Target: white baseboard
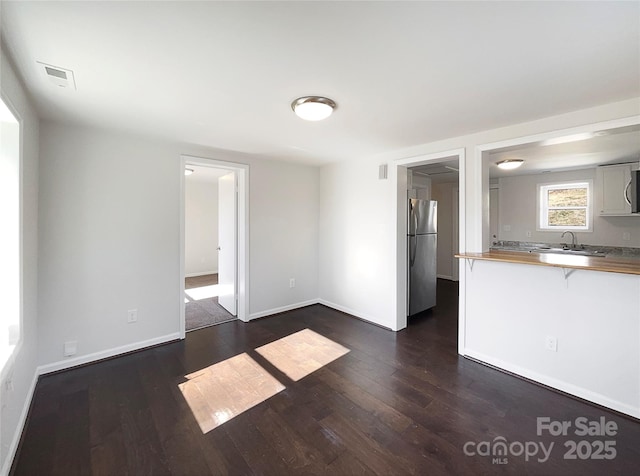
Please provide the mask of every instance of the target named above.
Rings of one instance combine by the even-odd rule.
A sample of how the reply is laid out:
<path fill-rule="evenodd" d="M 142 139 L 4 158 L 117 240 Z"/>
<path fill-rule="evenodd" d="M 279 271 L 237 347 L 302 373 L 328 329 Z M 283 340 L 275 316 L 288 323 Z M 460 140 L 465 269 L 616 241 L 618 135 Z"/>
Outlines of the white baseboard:
<path fill-rule="evenodd" d="M 361 313 L 357 311 L 344 306 L 339 305 L 323 299 L 319 299 L 319 303 L 326 306 L 331 308 L 351 315 L 375 325 L 392 331 L 389 327 L 379 323 L 376 319 L 371 316 Z"/>
<path fill-rule="evenodd" d="M 476 352 L 467 348 L 464 352 L 466 356 L 470 357 L 479 361 L 523 377 L 580 398 L 628 415 L 636 418 L 640 418 L 640 406 L 634 406 L 610 398 L 606 396 L 579 386 L 573 385 L 546 375 L 540 374 L 534 371 L 495 358 L 479 352 Z"/>
<path fill-rule="evenodd" d="M 314 299 L 305 301 L 289 305 L 258 312 L 249 315 L 249 320 L 268 316 L 300 308 L 319 303 L 318 299 Z"/>
<path fill-rule="evenodd" d="M 38 372 L 41 375 L 89 363 L 111 357 L 114 357 L 129 352 L 139 350 L 156 345 L 180 339 L 180 333 L 175 333 L 167 335 L 110 349 L 102 351 L 44 365 L 38 367 Z"/>
<path fill-rule="evenodd" d="M 207 271 L 203 272 L 191 273 L 185 274 L 185 276 L 186 278 L 202 276 L 214 274 L 218 274 L 218 271 L 216 270 L 214 271 Z"/>
<path fill-rule="evenodd" d="M 14 460 L 19 443 L 26 423 L 26 421 L 33 397 L 39 376 L 38 370 L 36 368 L 31 384 L 27 393 L 21 413 L 10 445 L 3 465 L 0 471 L 0 475 L 4 476 L 8 475 Z"/>

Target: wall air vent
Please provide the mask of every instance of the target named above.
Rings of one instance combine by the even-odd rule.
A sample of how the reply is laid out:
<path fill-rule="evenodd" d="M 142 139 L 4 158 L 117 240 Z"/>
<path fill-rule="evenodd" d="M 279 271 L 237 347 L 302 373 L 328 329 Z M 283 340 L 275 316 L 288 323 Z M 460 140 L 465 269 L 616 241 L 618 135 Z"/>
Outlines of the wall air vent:
<path fill-rule="evenodd" d="M 37 61 L 42 73 L 49 81 L 59 87 L 69 89 L 76 90 L 75 80 L 73 71 L 68 69 Z"/>

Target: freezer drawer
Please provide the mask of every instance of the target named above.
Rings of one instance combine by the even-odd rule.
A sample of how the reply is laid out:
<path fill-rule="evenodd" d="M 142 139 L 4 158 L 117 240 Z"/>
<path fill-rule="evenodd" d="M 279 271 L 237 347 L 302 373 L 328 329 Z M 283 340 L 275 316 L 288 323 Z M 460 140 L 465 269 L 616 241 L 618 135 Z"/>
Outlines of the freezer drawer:
<path fill-rule="evenodd" d="M 436 305 L 436 289 L 437 279 L 436 272 L 437 238 L 437 234 L 427 234 L 408 237 L 408 278 L 409 298 L 408 315 L 412 315 L 433 307 Z"/>

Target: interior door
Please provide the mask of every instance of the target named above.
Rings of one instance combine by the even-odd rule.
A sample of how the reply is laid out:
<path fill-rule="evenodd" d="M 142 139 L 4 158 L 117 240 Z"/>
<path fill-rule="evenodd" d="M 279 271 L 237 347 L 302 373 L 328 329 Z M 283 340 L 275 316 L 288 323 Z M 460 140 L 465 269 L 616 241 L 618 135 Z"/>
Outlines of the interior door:
<path fill-rule="evenodd" d="M 237 314 L 236 287 L 237 253 L 237 209 L 236 176 L 235 171 L 218 178 L 218 287 L 219 291 L 218 300 L 219 304 L 234 316 Z"/>

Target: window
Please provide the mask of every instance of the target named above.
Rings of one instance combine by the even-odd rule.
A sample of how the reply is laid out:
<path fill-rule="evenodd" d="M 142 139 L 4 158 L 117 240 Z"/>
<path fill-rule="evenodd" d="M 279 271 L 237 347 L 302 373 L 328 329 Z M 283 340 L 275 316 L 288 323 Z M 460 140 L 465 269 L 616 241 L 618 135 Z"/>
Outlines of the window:
<path fill-rule="evenodd" d="M 590 231 L 592 224 L 592 181 L 546 184 L 538 184 L 539 210 L 538 230 L 577 230 Z"/>
<path fill-rule="evenodd" d="M 20 286 L 21 288 L 20 228 L 20 125 L 15 116 L 1 98 L 0 101 L 0 230 L 0 291 L 0 371 L 4 371 L 5 365 L 10 358 L 20 339 L 21 305 Z"/>

